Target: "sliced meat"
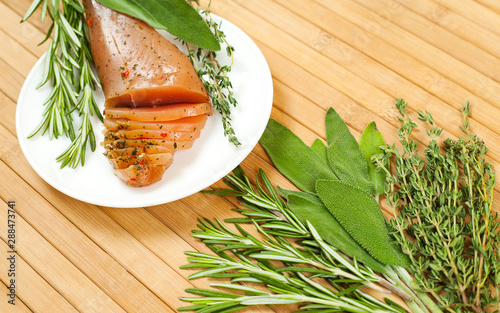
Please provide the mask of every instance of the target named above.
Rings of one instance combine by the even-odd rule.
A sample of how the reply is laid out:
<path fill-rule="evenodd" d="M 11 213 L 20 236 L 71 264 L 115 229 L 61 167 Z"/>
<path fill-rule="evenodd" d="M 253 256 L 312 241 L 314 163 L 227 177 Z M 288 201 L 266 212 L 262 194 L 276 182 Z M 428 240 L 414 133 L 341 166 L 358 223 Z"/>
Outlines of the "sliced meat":
<path fill-rule="evenodd" d="M 200 130 L 204 128 L 207 119 L 207 115 L 197 115 L 199 116 L 187 117 L 171 121 L 153 122 L 147 122 L 135 121 L 123 118 L 117 119 L 108 118 L 104 120 L 104 125 L 106 129 L 115 131 L 120 130 L 148 129 L 153 130 L 177 131 L 181 131 L 190 132 Z"/>
<path fill-rule="evenodd" d="M 125 182 L 130 186 L 137 187 L 143 187 L 148 186 L 161 180 L 164 173 L 169 166 L 170 165 L 132 165 L 128 167 L 123 169 L 114 169 L 114 174 Z"/>
<path fill-rule="evenodd" d="M 177 141 L 188 141 L 197 139 L 200 135 L 200 131 L 190 132 L 162 131 L 164 130 L 133 130 L 109 131 L 109 130 L 104 132 L 105 140 L 130 139 L 163 139 Z"/>
<path fill-rule="evenodd" d="M 173 160 L 173 153 L 144 154 L 136 155 L 121 156 L 116 158 L 112 158 L 108 159 L 109 161 L 115 169 L 123 169 L 132 165 L 163 165 L 165 166 L 171 164 Z"/>
<path fill-rule="evenodd" d="M 118 149 L 129 148 L 135 148 L 133 147 L 142 148 L 145 146 L 160 146 L 172 150 L 183 150 L 191 148 L 193 144 L 193 141 L 177 141 L 154 139 L 120 139 L 116 140 L 106 140 L 102 143 L 106 150 Z"/>
<path fill-rule="evenodd" d="M 199 103 L 195 104 L 174 104 L 156 107 L 128 108 L 106 108 L 104 111 L 104 118 L 123 118 L 136 121 L 149 122 L 161 122 L 177 120 L 186 117 L 202 115 L 207 114 L 211 114 L 211 107 L 209 103 Z"/>
<path fill-rule="evenodd" d="M 166 147 L 155 145 L 146 145 L 142 147 L 137 147 L 118 149 L 114 149 L 106 150 L 105 156 L 112 159 L 113 158 L 132 155 L 139 155 L 143 153 L 149 154 L 168 153 L 174 154 L 175 150 L 166 148 Z"/>
<path fill-rule="evenodd" d="M 177 150 L 188 149 L 199 136 L 211 111 L 211 104 L 207 92 L 188 57 L 151 27 L 142 21 L 117 12 L 102 5 L 95 0 L 83 0 L 88 28 L 92 55 L 105 96 L 104 125 L 105 140 L 101 143 L 105 148 L 105 155 L 114 168 L 114 174 L 131 186 L 138 187 L 147 186 L 160 180 L 163 174 L 173 161 L 173 155 Z"/>

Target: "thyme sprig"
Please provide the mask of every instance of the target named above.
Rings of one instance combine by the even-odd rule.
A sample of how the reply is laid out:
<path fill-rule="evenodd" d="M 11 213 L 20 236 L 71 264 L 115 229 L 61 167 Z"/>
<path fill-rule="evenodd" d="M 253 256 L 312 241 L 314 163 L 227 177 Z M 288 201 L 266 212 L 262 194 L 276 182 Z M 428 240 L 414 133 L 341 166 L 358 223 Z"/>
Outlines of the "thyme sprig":
<path fill-rule="evenodd" d="M 327 297 L 338 296 L 337 301 L 362 301 L 369 299 L 371 312 L 379 310 L 383 312 L 405 311 L 387 299 L 385 303 L 361 292 L 360 287 L 366 287 L 385 292 L 391 291 L 402 297 L 414 312 L 440 312 L 424 294 L 420 299 L 399 277 L 395 270 L 388 271 L 391 275 L 387 280 L 346 256 L 323 240 L 310 223 L 304 224 L 287 208 L 287 204 L 276 192 L 264 172 L 260 169 L 254 187 L 242 169 L 238 167 L 223 180 L 231 189 L 220 188 L 205 192 L 226 196 L 235 196 L 242 200 L 243 209 L 235 209 L 246 217 L 225 220 L 234 224 L 239 233 L 233 231 L 218 220 L 214 223 L 208 220 L 200 220 L 199 230 L 193 231 L 193 236 L 199 238 L 218 255 L 217 256 L 195 252 L 187 252 L 190 263 L 183 268 L 205 268 L 189 278 L 207 277 L 232 279 L 231 284 L 216 284 L 211 286 L 233 289 L 244 288 L 236 283 L 245 282 L 262 283 L 270 292 L 245 290 L 246 296 L 226 292 L 220 299 L 221 294 L 211 294 L 212 290 L 200 289 L 191 289 L 187 291 L 203 297 L 181 298 L 194 304 L 182 310 L 205 310 L 216 309 L 216 305 L 227 305 L 235 310 L 252 304 L 268 304 L 310 302 L 301 309 L 319 312 L 338 310 L 349 311 L 354 308 L 326 305 L 322 301 Z M 239 223 L 252 223 L 257 230 L 265 239 L 260 240 L 250 234 L 241 227 Z M 326 281 L 328 288 L 323 284 L 320 291 L 316 288 L 317 280 Z M 281 261 L 283 266 L 272 265 L 270 261 Z M 405 277 L 406 282 L 412 283 L 411 278 Z M 357 306 L 358 312 L 365 312 Z M 234 257 L 229 256 L 228 252 L 232 253 Z M 293 286 L 287 289 L 282 286 Z M 429 311 L 426 306 L 432 307 Z"/>
<path fill-rule="evenodd" d="M 47 131 L 50 139 L 66 136 L 72 141 L 69 147 L 56 160 L 61 163 L 61 168 L 68 165 L 74 168 L 80 164 L 84 165 L 87 146 L 87 142 L 93 152 L 96 148 L 95 137 L 91 124 L 94 114 L 102 121 L 102 116 L 95 102 L 93 90 L 100 87 L 100 83 L 91 68 L 92 58 L 88 44 L 89 40 L 84 17 L 84 10 L 80 1 L 72 0 L 34 0 L 21 22 L 26 21 L 34 13 L 36 9 L 41 7 L 41 18 L 43 23 L 48 14 L 52 22 L 43 42 L 47 41 L 53 35 L 45 59 L 43 78 L 37 89 L 49 83 L 52 87 L 52 91 L 44 103 L 45 108 L 41 122 L 27 138 L 30 138 L 40 132 L 44 135 Z M 78 122 L 81 125 L 77 134 L 75 132 L 75 126 Z M 77 121 L 75 121 L 73 112 L 77 112 Z"/>
<path fill-rule="evenodd" d="M 403 152 L 398 151 L 394 145 L 385 148 L 385 159 L 394 155 L 396 163 L 395 174 L 388 174 L 387 201 L 394 211 L 395 218 L 390 221 L 394 230 L 393 235 L 410 257 L 412 262 L 411 271 L 421 290 L 432 295 L 443 310 L 450 312 L 482 312 L 491 306 L 500 312 L 499 296 L 500 282 L 500 237 L 498 233 L 500 223 L 492 209 L 495 178 L 493 167 L 485 159 L 487 149 L 483 141 L 475 135 L 468 134 L 457 140 L 445 139 L 442 153 L 436 139 L 443 131 L 435 124 L 431 114 L 419 112 L 419 120 L 430 123 L 432 127 L 427 132 L 431 139 L 424 152 L 425 160 L 419 156 L 416 142 L 410 139 L 411 132 L 417 125 L 410 119 L 405 111 L 407 104 L 403 99 L 398 99 L 397 106 L 401 114 L 401 127 L 399 131 Z M 468 102 L 463 110 L 464 120 L 463 130 L 468 133 L 470 125 L 467 119 L 470 110 Z M 383 159 L 378 159 L 380 165 Z"/>
<path fill-rule="evenodd" d="M 218 42 L 226 45 L 226 55 L 231 58 L 231 63 L 226 65 L 221 64 L 217 58 L 217 52 L 203 49 L 184 42 L 188 52 L 188 56 L 195 68 L 198 75 L 202 81 L 209 95 L 215 110 L 221 115 L 223 126 L 224 136 L 228 137 L 229 142 L 237 146 L 241 145 L 231 124 L 231 108 L 237 106 L 237 101 L 234 95 L 233 87 L 229 77 L 234 61 L 234 47 L 229 44 L 224 33 L 221 29 L 221 25 L 214 21 L 210 13 L 210 3 L 206 9 L 199 5 L 198 1 L 190 1 L 199 6 L 198 10 L 213 33 Z"/>

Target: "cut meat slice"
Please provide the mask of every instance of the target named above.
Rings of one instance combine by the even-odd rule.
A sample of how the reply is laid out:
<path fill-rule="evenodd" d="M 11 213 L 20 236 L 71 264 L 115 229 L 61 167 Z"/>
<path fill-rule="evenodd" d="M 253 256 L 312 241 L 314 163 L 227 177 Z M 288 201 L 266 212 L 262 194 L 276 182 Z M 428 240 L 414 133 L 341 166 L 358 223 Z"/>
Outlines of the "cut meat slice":
<path fill-rule="evenodd" d="M 104 125 L 106 129 L 115 131 L 120 130 L 148 129 L 153 130 L 181 131 L 194 131 L 203 129 L 206 123 L 207 119 L 207 115 L 199 115 L 197 116 L 187 117 L 171 121 L 153 122 L 148 122 L 134 121 L 127 119 L 108 119 L 110 118 L 104 120 Z"/>
<path fill-rule="evenodd" d="M 172 43 L 147 24 L 137 19 L 110 9 L 94 0 L 83 0 L 89 32 L 91 50 L 98 74 L 104 90 L 106 107 L 114 107 L 127 106 L 132 107 L 155 106 L 173 103 L 186 103 L 209 102 L 209 98 L 205 89 L 187 55 L 183 53 Z"/>
<path fill-rule="evenodd" d="M 115 176 L 116 175 L 130 186 L 137 187 L 143 187 L 148 186 L 161 180 L 164 173 L 169 166 L 170 165 L 132 165 L 128 167 L 123 169 L 114 169 Z"/>
<path fill-rule="evenodd" d="M 116 158 L 112 158 L 108 159 L 114 168 L 119 169 L 123 169 L 132 165 L 164 165 L 166 166 L 171 164 L 173 160 L 173 154 L 169 153 L 149 154 L 143 154 L 137 155 L 121 156 Z"/>
<path fill-rule="evenodd" d="M 119 149 L 115 149 L 107 150 L 104 154 L 109 158 L 115 158 L 124 156 L 135 155 L 139 155 L 143 153 L 149 154 L 168 153 L 174 154 L 175 150 L 169 149 L 162 146 L 153 146 L 147 145 L 142 147 L 135 147 Z"/>
<path fill-rule="evenodd" d="M 163 139 L 175 141 L 189 141 L 197 139 L 200 135 L 200 131 L 190 132 L 162 131 L 164 130 L 122 130 L 118 131 L 104 131 L 105 140 L 130 139 Z"/>
<path fill-rule="evenodd" d="M 117 140 L 105 140 L 102 144 L 106 150 L 120 149 L 127 148 L 142 148 L 145 146 L 160 146 L 172 150 L 182 150 L 189 149 L 193 145 L 193 141 L 177 141 L 154 139 L 121 139 Z"/>
<path fill-rule="evenodd" d="M 187 117 L 207 114 L 211 114 L 211 105 L 207 103 L 187 104 L 173 104 L 164 106 L 145 108 L 106 108 L 104 111 L 104 118 L 123 118 L 136 121 L 149 122 L 158 122 L 171 121 Z"/>

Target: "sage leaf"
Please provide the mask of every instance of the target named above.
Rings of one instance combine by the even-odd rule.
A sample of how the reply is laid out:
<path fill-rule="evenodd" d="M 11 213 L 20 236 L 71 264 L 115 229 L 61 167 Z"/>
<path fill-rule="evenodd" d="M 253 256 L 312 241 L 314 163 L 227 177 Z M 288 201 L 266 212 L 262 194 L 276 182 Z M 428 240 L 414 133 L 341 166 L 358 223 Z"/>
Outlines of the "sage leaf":
<path fill-rule="evenodd" d="M 325 116 L 325 122 L 327 145 L 327 155 L 330 168 L 335 173 L 339 180 L 346 182 L 367 191 L 371 191 L 371 181 L 368 172 L 368 166 L 358 143 L 343 120 L 333 108 L 329 108 Z"/>
<path fill-rule="evenodd" d="M 389 235 L 386 221 L 376 200 L 367 192 L 360 188 L 341 181 L 327 180 L 318 180 L 316 184 L 316 192 L 319 197 L 325 206 L 348 233 L 374 258 L 383 263 L 405 267 L 409 267 L 409 258 L 402 252 L 400 248 L 395 246 Z"/>
<path fill-rule="evenodd" d="M 218 51 L 221 49 L 220 44 L 203 19 L 197 11 L 186 0 L 97 0 L 102 4 L 118 12 L 130 15 L 143 21 L 155 28 L 164 30 L 184 41 L 204 49 L 214 51 Z"/>
<path fill-rule="evenodd" d="M 328 166 L 318 154 L 289 129 L 273 119 L 270 119 L 260 140 L 260 143 L 270 157 L 276 168 L 296 186 L 305 192 L 314 193 L 316 180 L 321 179 L 337 179 L 335 175 Z"/>
<path fill-rule="evenodd" d="M 327 165 L 328 163 L 327 150 L 327 146 L 318 138 L 312 143 L 311 147 L 323 160 Z"/>
<path fill-rule="evenodd" d="M 386 145 L 384 139 L 381 133 L 377 128 L 375 122 L 372 122 L 367 125 L 361 136 L 359 144 L 362 152 L 367 162 L 368 166 L 368 173 L 372 183 L 371 193 L 375 195 L 380 195 L 384 193 L 385 181 L 387 173 L 383 170 L 376 170 L 375 164 L 371 160 L 372 156 L 382 153 L 380 146 Z M 389 169 L 389 160 L 388 158 L 384 168 Z"/>
<path fill-rule="evenodd" d="M 287 198 L 288 207 L 298 218 L 304 224 L 308 221 L 312 224 L 320 236 L 327 242 L 344 253 L 346 255 L 357 260 L 375 271 L 382 273 L 386 271 L 385 265 L 376 260 L 369 254 L 352 238 L 323 204 L 319 198 L 313 195 L 297 191 L 287 191 Z"/>

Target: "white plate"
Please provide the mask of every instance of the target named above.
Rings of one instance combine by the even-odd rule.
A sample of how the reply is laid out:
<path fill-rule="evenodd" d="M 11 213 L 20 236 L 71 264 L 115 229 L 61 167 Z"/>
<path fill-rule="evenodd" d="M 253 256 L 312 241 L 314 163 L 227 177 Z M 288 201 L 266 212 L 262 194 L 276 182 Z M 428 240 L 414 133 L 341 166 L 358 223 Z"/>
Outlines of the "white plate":
<path fill-rule="evenodd" d="M 272 79 L 269 68 L 261 52 L 252 40 L 242 31 L 234 25 L 220 17 L 214 16 L 215 20 L 222 20 L 222 29 L 226 35 L 229 43 L 235 47 L 235 56 L 230 77 L 238 104 L 236 108 L 232 108 L 232 125 L 241 144 L 238 148 L 231 144 L 224 135 L 220 115 L 216 113 L 209 119 L 199 138 L 195 142 L 191 149 L 176 152 L 173 164 L 168 168 L 160 182 L 147 187 L 138 188 L 130 187 L 113 174 L 112 167 L 103 154 L 104 150 L 99 144 L 94 154 L 88 150 L 85 166 L 76 169 L 68 168 L 60 169 L 60 164 L 54 160 L 61 154 L 70 143 L 70 139 L 49 140 L 48 135 L 37 135 L 29 140 L 27 137 L 41 121 L 44 101 L 52 89 L 48 86 L 36 89 L 42 78 L 44 56 L 38 61 L 26 79 L 20 94 L 16 113 L 17 133 L 22 150 L 33 169 L 48 183 L 63 193 L 79 200 L 98 205 L 124 208 L 150 206 L 174 201 L 193 194 L 211 185 L 233 170 L 252 150 L 257 143 L 267 124 L 272 109 L 273 93 Z M 97 142 L 103 141 L 102 124 L 96 119 L 94 126 Z M 217 57 L 224 65 L 230 62 L 223 46 Z M 96 93 L 101 112 L 105 101 L 101 91 Z M 166 33 L 161 33 L 174 42 L 178 42 Z"/>

